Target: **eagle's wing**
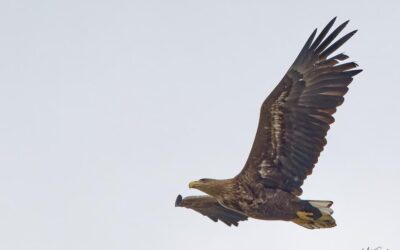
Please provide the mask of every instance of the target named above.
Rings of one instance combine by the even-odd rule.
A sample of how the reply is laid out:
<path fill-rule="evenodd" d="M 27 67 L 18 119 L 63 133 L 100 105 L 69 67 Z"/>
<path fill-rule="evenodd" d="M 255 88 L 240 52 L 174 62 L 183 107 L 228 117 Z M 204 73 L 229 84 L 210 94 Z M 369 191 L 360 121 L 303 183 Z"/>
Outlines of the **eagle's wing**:
<path fill-rule="evenodd" d="M 241 221 L 247 220 L 248 217 L 242 214 L 232 210 L 226 208 L 219 204 L 217 200 L 211 196 L 206 195 L 202 196 L 189 196 L 182 199 L 182 195 L 178 195 L 176 199 L 175 206 L 184 207 L 192 209 L 198 212 L 216 222 L 220 220 L 229 226 L 233 225 L 238 226 L 238 222 Z"/>
<path fill-rule="evenodd" d="M 328 57 L 356 33 L 356 29 L 331 44 L 348 23 L 348 21 L 337 27 L 330 35 L 326 37 L 336 18 L 333 18 L 314 41 L 317 29 L 311 35 L 291 67 L 277 86 L 262 104 L 257 133 L 248 159 L 245 166 L 237 178 L 248 183 L 261 182 L 267 187 L 279 188 L 297 195 L 302 193 L 301 186 L 306 178 L 311 172 L 324 146 L 327 142 L 325 138 L 330 125 L 335 120 L 332 116 L 336 111 L 336 107 L 343 103 L 345 94 L 348 90 L 347 86 L 352 82 L 354 76 L 363 70 L 353 70 L 358 66 L 355 62 L 339 63 L 349 57 L 343 54 Z"/>

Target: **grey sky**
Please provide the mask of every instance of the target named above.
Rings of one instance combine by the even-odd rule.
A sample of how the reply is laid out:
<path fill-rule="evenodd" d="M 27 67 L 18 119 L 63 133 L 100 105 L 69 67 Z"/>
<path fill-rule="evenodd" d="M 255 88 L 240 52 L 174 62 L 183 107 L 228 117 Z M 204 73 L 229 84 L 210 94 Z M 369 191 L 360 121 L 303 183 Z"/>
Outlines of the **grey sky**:
<path fill-rule="evenodd" d="M 391 249 L 399 249 L 398 232 L 400 204 L 397 193 L 400 189 L 398 151 L 400 112 L 399 98 L 400 6 L 399 1 L 305 1 L 272 3 L 264 1 L 15 1 L 1 0 L 0 9 L 0 249 L 14 250 L 161 249 L 272 249 L 276 250 L 299 249 L 357 249 L 380 246 Z M 332 200 L 338 226 L 334 229 L 309 231 L 292 223 L 249 220 L 236 228 L 230 228 L 186 209 L 173 207 L 176 194 L 188 195 L 200 193 L 187 187 L 188 182 L 204 177 L 230 178 L 240 171 L 247 157 L 255 132 L 260 104 L 281 78 L 314 28 L 322 28 L 333 16 L 338 16 L 338 23 L 352 19 L 345 31 L 360 30 L 342 49 L 365 70 L 357 76 L 336 116 L 336 121 L 328 136 L 328 143 L 313 174 L 305 181 L 303 198 Z"/>

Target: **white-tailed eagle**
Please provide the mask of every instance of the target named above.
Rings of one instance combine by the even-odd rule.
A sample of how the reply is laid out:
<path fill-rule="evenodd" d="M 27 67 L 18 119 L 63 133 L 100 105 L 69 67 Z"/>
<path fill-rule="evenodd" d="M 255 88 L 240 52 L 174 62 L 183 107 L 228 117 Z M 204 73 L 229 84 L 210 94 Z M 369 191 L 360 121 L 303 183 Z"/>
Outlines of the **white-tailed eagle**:
<path fill-rule="evenodd" d="M 257 132 L 249 157 L 242 171 L 234 178 L 222 180 L 206 179 L 190 182 L 189 187 L 199 189 L 208 195 L 201 196 L 190 196 L 183 199 L 179 194 L 174 205 L 193 209 L 215 221 L 221 220 L 228 225 L 235 225 L 249 217 L 264 220 L 280 220 L 291 221 L 309 229 L 334 227 L 336 223 L 332 216 L 331 201 L 313 200 L 302 200 L 298 197 L 303 193 L 301 187 L 307 176 L 311 174 L 320 154 L 327 142 L 325 138 L 330 127 L 334 120 L 333 116 L 338 106 L 342 104 L 349 85 L 355 76 L 363 70 L 355 69 L 358 65 L 353 62 L 341 62 L 349 58 L 343 53 L 331 55 L 356 33 L 356 29 L 334 41 L 339 34 L 347 25 L 348 21 L 340 25 L 330 33 L 329 32 L 335 21 L 335 17 L 316 37 L 317 29 L 312 33 L 292 65 L 279 83 L 262 104 Z"/>

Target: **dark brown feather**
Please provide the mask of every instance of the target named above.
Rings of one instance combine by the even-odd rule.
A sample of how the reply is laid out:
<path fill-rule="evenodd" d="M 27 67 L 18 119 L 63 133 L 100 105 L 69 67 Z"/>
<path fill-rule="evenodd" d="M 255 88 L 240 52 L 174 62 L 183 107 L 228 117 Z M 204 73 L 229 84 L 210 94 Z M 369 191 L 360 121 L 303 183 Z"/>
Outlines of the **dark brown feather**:
<path fill-rule="evenodd" d="M 348 21 L 338 26 L 332 33 L 328 34 L 335 21 L 334 17 L 313 42 L 316 32 L 312 33 L 291 67 L 281 81 L 264 102 L 261 107 L 260 118 L 255 140 L 248 159 L 242 172 L 236 177 L 249 185 L 253 183 L 263 183 L 265 187 L 279 188 L 297 195 L 302 193 L 301 186 L 306 178 L 311 172 L 321 152 L 326 144 L 325 136 L 334 120 L 332 116 L 336 111 L 337 106 L 341 105 L 344 101 L 343 97 L 348 90 L 347 86 L 353 81 L 352 77 L 361 72 L 361 70 L 354 70 L 358 65 L 353 62 L 338 64 L 342 61 L 348 59 L 348 56 L 341 53 L 328 58 L 331 54 L 339 48 L 354 35 L 356 31 L 351 32 L 332 43 L 339 34 L 347 25 Z"/>
<path fill-rule="evenodd" d="M 242 214 L 232 210 L 226 208 L 219 204 L 217 200 L 214 197 L 206 195 L 202 196 L 189 196 L 182 199 L 182 195 L 178 195 L 176 199 L 175 206 L 180 207 L 185 207 L 196 211 L 216 222 L 220 220 L 229 226 L 233 225 L 238 226 L 239 221 L 245 221 L 248 217 Z"/>

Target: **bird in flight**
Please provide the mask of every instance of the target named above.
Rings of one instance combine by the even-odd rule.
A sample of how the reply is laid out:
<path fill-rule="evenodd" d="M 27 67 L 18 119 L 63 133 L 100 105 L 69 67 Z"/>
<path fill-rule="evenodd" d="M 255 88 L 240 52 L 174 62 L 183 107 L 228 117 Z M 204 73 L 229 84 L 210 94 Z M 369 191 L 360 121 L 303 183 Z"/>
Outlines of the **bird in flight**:
<path fill-rule="evenodd" d="M 262 104 L 258 126 L 254 142 L 249 156 L 242 171 L 233 178 L 220 180 L 206 178 L 190 182 L 188 187 L 197 189 L 207 194 L 202 196 L 189 196 L 184 198 L 180 195 L 176 198 L 175 206 L 190 208 L 208 217 L 216 222 L 219 220 L 230 226 L 245 220 L 249 217 L 264 220 L 279 220 L 290 221 L 309 229 L 336 227 L 336 223 L 332 215 L 333 211 L 330 207 L 334 202 L 323 200 L 303 200 L 298 197 L 303 193 L 301 187 L 307 176 L 311 174 L 320 154 L 327 142 L 326 138 L 327 132 L 334 121 L 333 115 L 337 107 L 344 102 L 344 97 L 354 76 L 363 70 L 355 69 L 358 65 L 354 62 L 342 62 L 350 57 L 342 53 L 331 55 L 358 31 L 356 29 L 333 42 L 348 23 L 348 20 L 329 33 L 336 20 L 335 16 L 317 36 L 317 29 L 314 30 L 292 65 L 279 83 Z"/>

